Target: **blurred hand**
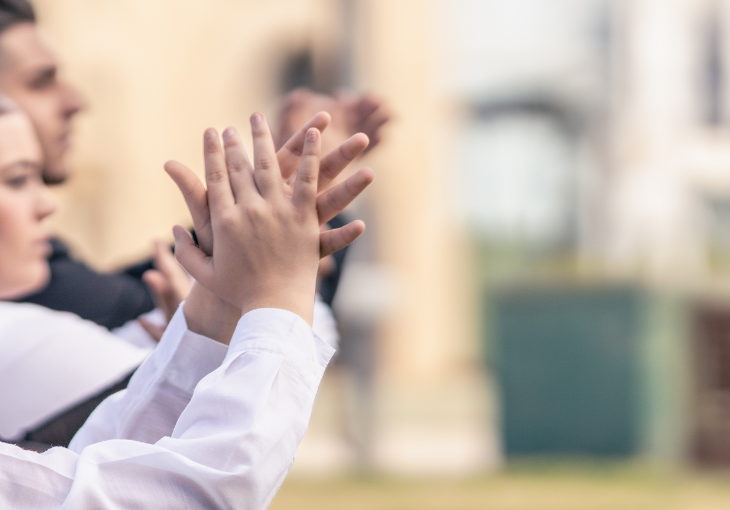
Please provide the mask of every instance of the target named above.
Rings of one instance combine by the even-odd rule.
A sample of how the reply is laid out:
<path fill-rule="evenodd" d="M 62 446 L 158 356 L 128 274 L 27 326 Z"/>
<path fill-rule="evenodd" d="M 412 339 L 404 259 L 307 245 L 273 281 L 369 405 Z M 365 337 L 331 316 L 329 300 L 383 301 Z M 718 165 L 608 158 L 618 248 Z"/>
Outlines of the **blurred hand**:
<path fill-rule="evenodd" d="M 316 112 L 325 111 L 331 115 L 331 122 L 327 131 L 322 133 L 322 147 L 323 153 L 328 153 L 348 138 L 357 133 L 363 133 L 369 138 L 370 142 L 364 152 L 373 148 L 381 141 L 381 127 L 388 122 L 390 116 L 381 101 L 367 95 L 357 96 L 345 91 L 338 92 L 335 97 L 315 93 L 307 89 L 301 88 L 293 91 L 286 96 L 283 102 L 279 116 L 275 139 L 278 147 L 282 146 L 302 124 L 312 117 Z"/>
<path fill-rule="evenodd" d="M 163 313 L 168 324 L 182 301 L 184 301 L 191 289 L 193 284 L 189 276 L 176 260 L 168 246 L 160 241 L 156 241 L 155 246 L 154 264 L 156 269 L 146 271 L 143 276 L 143 280 L 150 290 L 155 304 Z M 140 318 L 139 322 L 155 341 L 159 342 L 166 327 L 155 324 L 144 318 Z"/>
<path fill-rule="evenodd" d="M 317 277 L 317 290 L 319 293 L 319 287 L 322 279 L 327 277 L 334 271 L 336 267 L 336 263 L 334 257 L 331 255 L 326 255 L 321 258 L 319 263 Z M 330 230 L 329 225 L 325 224 L 320 226 L 320 231 L 323 232 Z"/>

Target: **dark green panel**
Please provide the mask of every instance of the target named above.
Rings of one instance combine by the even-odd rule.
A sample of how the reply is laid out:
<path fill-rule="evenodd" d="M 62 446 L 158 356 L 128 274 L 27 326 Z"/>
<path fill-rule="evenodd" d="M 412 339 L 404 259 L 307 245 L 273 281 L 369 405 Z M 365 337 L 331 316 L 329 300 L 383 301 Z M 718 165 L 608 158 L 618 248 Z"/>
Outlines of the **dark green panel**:
<path fill-rule="evenodd" d="M 569 454 L 625 455 L 636 451 L 638 444 L 637 382 L 639 322 L 641 299 L 637 290 L 626 288 L 542 288 L 499 293 L 496 302 L 495 330 L 497 371 L 502 401 L 502 424 L 507 455 L 554 453 Z"/>

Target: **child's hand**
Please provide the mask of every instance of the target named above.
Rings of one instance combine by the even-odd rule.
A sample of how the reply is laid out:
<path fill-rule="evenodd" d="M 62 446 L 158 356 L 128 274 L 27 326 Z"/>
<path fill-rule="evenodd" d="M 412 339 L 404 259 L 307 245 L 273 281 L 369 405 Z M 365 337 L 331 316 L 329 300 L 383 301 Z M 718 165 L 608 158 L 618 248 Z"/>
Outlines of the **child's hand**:
<path fill-rule="evenodd" d="M 358 132 L 321 159 L 317 187 L 317 211 L 320 225 L 325 223 L 337 214 L 364 190 L 373 181 L 373 171 L 367 168 L 361 169 L 340 184 L 324 191 L 330 184 L 368 145 L 368 137 Z M 200 249 L 208 255 L 212 254 L 212 232 L 206 188 L 194 173 L 184 165 L 174 160 L 165 164 L 165 169 L 181 190 L 191 213 L 196 234 Z M 288 182 L 294 175 L 300 162 L 307 130 L 314 127 L 321 131 L 327 128 L 330 118 L 326 112 L 319 112 L 286 142 L 276 155 L 281 173 L 283 190 L 291 197 L 292 190 Z M 345 247 L 359 235 L 357 228 L 361 224 L 357 222 L 346 231 L 328 231 L 320 236 L 321 253 L 323 257 Z M 342 237 L 345 233 L 350 237 Z"/>
<path fill-rule="evenodd" d="M 176 255 L 181 264 L 200 284 L 244 313 L 257 308 L 268 307 L 285 309 L 296 313 L 311 324 L 317 268 L 321 252 L 317 192 L 320 163 L 320 131 L 313 127 L 306 131 L 291 198 L 286 194 L 281 181 L 282 176 L 268 125 L 262 114 L 254 114 L 251 119 L 254 144 L 254 166 L 250 164 L 238 133 L 230 127 L 223 133 L 224 149 L 215 130 L 206 130 L 204 146 L 208 203 L 212 236 L 211 256 L 196 247 L 189 233 L 181 227 L 175 226 Z M 365 227 L 360 221 L 330 232 L 339 232 L 339 240 L 357 237 Z"/>

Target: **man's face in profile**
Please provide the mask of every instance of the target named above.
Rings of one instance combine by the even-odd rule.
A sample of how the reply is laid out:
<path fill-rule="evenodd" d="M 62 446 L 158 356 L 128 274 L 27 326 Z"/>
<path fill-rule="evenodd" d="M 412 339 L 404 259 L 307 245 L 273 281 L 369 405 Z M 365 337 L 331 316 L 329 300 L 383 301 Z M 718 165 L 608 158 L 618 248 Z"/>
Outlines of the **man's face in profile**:
<path fill-rule="evenodd" d="M 17 103 L 31 119 L 36 130 L 42 148 L 45 161 L 43 175 L 45 181 L 49 183 L 61 183 L 68 177 L 69 171 L 65 159 L 66 153 L 70 146 L 71 122 L 74 115 L 79 112 L 84 105 L 82 98 L 73 88 L 58 78 L 56 58 L 42 41 L 35 24 L 31 23 L 20 23 L 10 27 L 0 35 L 0 90 Z"/>

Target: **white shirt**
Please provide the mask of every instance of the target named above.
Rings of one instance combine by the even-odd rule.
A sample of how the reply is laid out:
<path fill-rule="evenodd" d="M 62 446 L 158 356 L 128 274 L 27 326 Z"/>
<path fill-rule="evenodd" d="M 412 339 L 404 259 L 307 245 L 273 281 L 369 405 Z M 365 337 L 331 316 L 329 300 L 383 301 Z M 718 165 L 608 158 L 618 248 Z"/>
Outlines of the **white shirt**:
<path fill-rule="evenodd" d="M 33 304 L 0 302 L 0 440 L 16 441 L 54 417 L 117 383 L 136 369 L 157 344 L 135 319 L 109 333 L 107 329 L 67 312 L 60 312 Z M 339 338 L 335 321 L 330 308 L 317 296 L 314 309 L 313 330 L 323 341 L 336 349 Z M 161 311 L 156 309 L 143 316 L 164 327 L 165 319 Z"/>
<path fill-rule="evenodd" d="M 136 347 L 117 337 L 104 328 L 70 313 L 54 311 L 36 304 L 0 302 L 0 438 L 9 441 L 21 439 L 25 434 L 62 412 L 115 384 L 135 370 L 153 349 Z"/>
<path fill-rule="evenodd" d="M 334 317 L 330 306 L 323 302 L 319 294 L 315 294 L 315 301 L 313 313 L 312 329 L 319 338 L 336 350 L 338 347 L 340 339 L 336 321 Z"/>
<path fill-rule="evenodd" d="M 13 445 L 0 444 L 0 508 L 45 509 L 153 508 L 158 509 L 219 508 L 262 509 L 268 506 L 291 466 L 307 426 L 318 385 L 334 349 L 322 342 L 301 318 L 284 310 L 260 309 L 245 314 L 239 322 L 229 348 L 187 330 L 183 312 L 179 308 L 158 347 L 134 375 L 127 389 L 106 399 L 93 413 L 67 449 L 53 448 L 42 454 L 25 451 Z"/>

